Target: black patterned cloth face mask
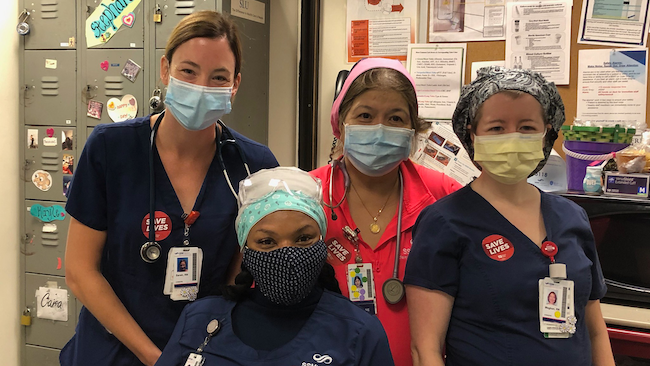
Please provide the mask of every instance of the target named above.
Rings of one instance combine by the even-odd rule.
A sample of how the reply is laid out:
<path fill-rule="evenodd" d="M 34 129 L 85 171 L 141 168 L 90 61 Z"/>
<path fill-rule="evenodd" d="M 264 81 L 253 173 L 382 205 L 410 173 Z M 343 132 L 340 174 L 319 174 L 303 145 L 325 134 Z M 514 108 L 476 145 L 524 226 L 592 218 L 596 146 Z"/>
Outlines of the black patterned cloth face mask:
<path fill-rule="evenodd" d="M 247 247 L 244 248 L 243 257 L 243 263 L 255 280 L 255 286 L 259 288 L 260 292 L 272 302 L 281 305 L 292 305 L 301 301 L 311 292 L 315 285 L 327 257 L 327 250 L 323 239 L 308 247 L 286 247 L 266 252 L 253 250 Z"/>

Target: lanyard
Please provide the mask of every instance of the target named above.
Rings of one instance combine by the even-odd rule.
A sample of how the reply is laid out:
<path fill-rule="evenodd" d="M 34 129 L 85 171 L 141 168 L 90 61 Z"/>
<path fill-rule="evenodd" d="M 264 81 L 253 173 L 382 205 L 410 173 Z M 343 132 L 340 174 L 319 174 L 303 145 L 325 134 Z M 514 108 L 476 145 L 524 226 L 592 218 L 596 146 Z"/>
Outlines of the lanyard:
<path fill-rule="evenodd" d="M 404 186 L 402 173 L 399 170 L 400 192 L 398 210 L 395 256 L 392 278 L 385 281 L 382 287 L 382 292 L 385 299 L 389 304 L 397 304 L 404 296 L 404 284 L 398 279 L 399 269 L 399 257 L 401 246 L 401 229 L 403 205 L 404 193 Z M 354 244 L 355 252 L 355 262 L 359 263 L 363 262 L 359 249 L 358 237 L 359 229 L 351 229 L 348 225 L 342 229 L 345 237 Z M 336 218 L 334 211 L 343 201 L 347 192 L 349 183 L 349 177 L 346 171 L 344 164 L 339 164 L 345 178 L 345 192 L 343 197 L 337 205 L 332 205 L 332 173 L 330 174 L 329 190 L 330 194 L 330 205 L 326 205 L 332 210 L 332 219 L 335 220 Z M 333 172 L 335 166 L 333 163 L 331 172 Z"/>
<path fill-rule="evenodd" d="M 156 144 L 155 140 L 159 126 L 162 121 L 165 111 L 163 111 L 156 119 L 150 135 L 149 168 L 149 241 L 142 246 L 140 254 L 143 260 L 148 263 L 153 263 L 157 261 L 162 251 L 161 247 L 155 240 L 155 166 L 154 153 L 156 149 Z M 231 145 L 235 147 L 245 169 L 247 175 L 251 175 L 245 155 L 239 145 L 230 131 L 220 119 L 215 126 L 216 132 L 215 142 L 217 147 L 217 158 L 227 183 L 236 200 L 238 199 L 236 191 L 235 191 L 226 168 L 222 153 L 223 147 L 227 145 Z M 188 246 L 190 243 L 189 239 L 190 227 L 200 216 L 198 209 L 204 197 L 205 181 L 202 186 L 194 208 L 189 214 L 183 213 L 182 218 L 185 226 L 184 228 L 183 245 Z"/>

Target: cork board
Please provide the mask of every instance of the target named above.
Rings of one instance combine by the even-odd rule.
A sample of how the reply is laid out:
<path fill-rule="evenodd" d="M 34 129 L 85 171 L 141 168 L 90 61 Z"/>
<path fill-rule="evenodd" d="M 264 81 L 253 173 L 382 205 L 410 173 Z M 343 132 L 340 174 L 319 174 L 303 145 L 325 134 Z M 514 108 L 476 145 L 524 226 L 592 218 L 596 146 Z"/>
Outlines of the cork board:
<path fill-rule="evenodd" d="M 574 0 L 572 12 L 571 48 L 570 55 L 571 59 L 570 68 L 570 84 L 557 87 L 565 105 L 566 120 L 565 124 L 572 124 L 573 120 L 576 115 L 577 103 L 578 52 L 581 49 L 601 49 L 609 47 L 591 45 L 577 44 L 577 40 L 582 6 L 582 0 Z M 470 80 L 471 64 L 478 61 L 489 61 L 504 60 L 505 56 L 505 41 L 492 41 L 488 42 L 467 42 L 467 60 L 465 73 L 466 77 L 466 83 Z M 563 139 L 561 133 L 554 146 L 558 153 L 564 156 L 561 146 Z M 648 119 L 647 109 L 646 111 L 646 124 Z M 647 106 L 650 105 L 646 100 Z"/>

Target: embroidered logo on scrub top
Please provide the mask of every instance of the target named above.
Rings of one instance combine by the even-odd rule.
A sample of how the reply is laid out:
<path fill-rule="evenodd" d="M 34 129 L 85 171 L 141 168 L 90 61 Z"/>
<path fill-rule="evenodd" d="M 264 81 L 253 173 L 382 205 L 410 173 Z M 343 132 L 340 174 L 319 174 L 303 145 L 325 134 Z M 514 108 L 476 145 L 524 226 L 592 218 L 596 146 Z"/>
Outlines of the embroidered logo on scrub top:
<path fill-rule="evenodd" d="M 331 364 L 333 360 L 332 357 L 326 354 L 320 355 L 322 354 L 315 353 L 312 358 L 316 363 L 307 362 L 303 362 L 301 366 L 315 366 L 324 364 L 327 365 Z"/>
<path fill-rule="evenodd" d="M 172 230 L 172 223 L 170 217 L 165 213 L 161 211 L 156 211 L 155 214 L 154 230 L 155 234 L 155 241 L 161 241 L 167 238 L 170 234 Z M 142 230 L 145 237 L 149 239 L 149 213 L 142 219 Z"/>
<path fill-rule="evenodd" d="M 335 265 L 339 265 L 347 263 L 351 258 L 351 254 L 354 249 L 350 249 L 336 239 L 336 238 L 332 238 L 326 242 L 328 251 L 327 254 L 327 259 L 330 264 Z"/>
<path fill-rule="evenodd" d="M 512 257 L 514 253 L 514 247 L 512 243 L 506 238 L 501 235 L 490 235 L 483 239 L 482 244 L 483 249 L 486 254 L 490 258 L 497 261 L 505 261 Z"/>

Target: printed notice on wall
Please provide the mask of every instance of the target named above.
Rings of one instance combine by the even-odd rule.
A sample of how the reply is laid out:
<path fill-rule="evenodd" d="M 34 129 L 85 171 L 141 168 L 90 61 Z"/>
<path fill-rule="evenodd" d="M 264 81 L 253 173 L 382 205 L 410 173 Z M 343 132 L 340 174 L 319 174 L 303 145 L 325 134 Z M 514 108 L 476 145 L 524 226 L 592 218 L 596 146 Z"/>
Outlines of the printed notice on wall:
<path fill-rule="evenodd" d="M 450 122 L 438 121 L 433 121 L 430 129 L 423 133 L 417 135 L 417 152 L 412 156 L 412 160 L 419 164 L 441 172 L 455 179 L 461 184 L 466 185 L 482 173 L 476 168 L 460 141 L 454 133 Z"/>
<path fill-rule="evenodd" d="M 416 84 L 419 112 L 421 118 L 451 120 L 454 111 L 458 100 L 463 83 L 466 58 L 466 43 L 448 43 L 439 45 L 427 44 L 409 45 L 407 67 Z"/>
<path fill-rule="evenodd" d="M 232 0 L 231 3 L 231 15 L 235 16 L 256 22 L 263 24 L 265 24 L 265 5 L 263 2 L 254 0 Z"/>
<path fill-rule="evenodd" d="M 418 0 L 347 0 L 347 20 L 346 24 L 347 44 L 347 62 L 354 62 L 367 57 L 384 57 L 406 61 L 407 48 L 409 44 L 415 42 L 415 38 Z"/>
<path fill-rule="evenodd" d="M 428 42 L 457 42 L 503 40 L 505 36 L 506 22 L 505 24 L 506 0 L 479 0 L 473 1 L 451 0 L 428 0 L 429 7 Z"/>
<path fill-rule="evenodd" d="M 36 298 L 37 318 L 54 320 L 59 321 L 68 321 L 68 291 L 64 289 L 45 287 L 39 287 L 35 293 Z"/>
<path fill-rule="evenodd" d="M 580 28 L 577 43 L 625 47 L 646 46 L 648 31 L 648 0 L 584 0 L 581 15 Z"/>
<path fill-rule="evenodd" d="M 617 125 L 633 127 L 640 126 L 645 130 L 647 69 L 647 49 L 626 49 L 604 49 L 580 50 L 578 64 L 578 84 L 577 117 L 596 126 L 612 126 Z"/>
<path fill-rule="evenodd" d="M 506 68 L 525 69 L 539 72 L 549 81 L 554 82 L 558 85 L 569 85 L 570 74 L 571 3 L 563 1 L 512 2 L 507 4 L 508 24 L 506 42 Z"/>

